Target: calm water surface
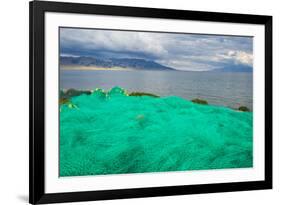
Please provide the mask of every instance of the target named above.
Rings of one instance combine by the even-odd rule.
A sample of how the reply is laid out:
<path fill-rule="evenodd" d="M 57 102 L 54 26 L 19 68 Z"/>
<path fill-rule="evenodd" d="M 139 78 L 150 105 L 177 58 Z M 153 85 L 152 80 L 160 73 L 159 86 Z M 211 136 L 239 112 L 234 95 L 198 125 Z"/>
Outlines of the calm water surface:
<path fill-rule="evenodd" d="M 67 89 L 71 88 L 78 89 L 94 89 L 96 88 L 109 89 L 115 86 L 119 86 L 129 91 L 139 91 L 153 93 L 162 96 L 179 96 L 188 100 L 196 98 L 206 99 L 210 104 L 236 108 L 243 105 L 252 109 L 253 97 L 253 84 L 252 73 L 226 73 L 204 72 L 163 71 L 70 71 L 62 70 L 60 73 L 60 89 Z"/>

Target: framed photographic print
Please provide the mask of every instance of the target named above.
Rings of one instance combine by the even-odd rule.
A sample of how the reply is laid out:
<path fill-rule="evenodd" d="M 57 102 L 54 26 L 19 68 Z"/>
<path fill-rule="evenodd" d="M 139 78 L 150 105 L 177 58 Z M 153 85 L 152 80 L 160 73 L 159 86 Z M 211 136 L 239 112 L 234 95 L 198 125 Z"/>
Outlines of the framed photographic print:
<path fill-rule="evenodd" d="M 161 9 L 34 1 L 30 5 L 30 200 L 32 204 L 145 197 L 265 189 L 272 189 L 272 16 L 267 16 Z"/>

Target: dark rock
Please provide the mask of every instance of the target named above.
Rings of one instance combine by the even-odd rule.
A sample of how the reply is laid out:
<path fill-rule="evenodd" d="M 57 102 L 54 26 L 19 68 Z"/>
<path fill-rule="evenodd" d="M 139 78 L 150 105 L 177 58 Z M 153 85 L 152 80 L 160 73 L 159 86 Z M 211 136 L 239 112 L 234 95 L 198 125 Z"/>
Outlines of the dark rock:
<path fill-rule="evenodd" d="M 195 103 L 205 105 L 209 104 L 208 103 L 207 101 L 202 99 L 196 98 L 197 99 L 193 99 L 192 102 Z"/>

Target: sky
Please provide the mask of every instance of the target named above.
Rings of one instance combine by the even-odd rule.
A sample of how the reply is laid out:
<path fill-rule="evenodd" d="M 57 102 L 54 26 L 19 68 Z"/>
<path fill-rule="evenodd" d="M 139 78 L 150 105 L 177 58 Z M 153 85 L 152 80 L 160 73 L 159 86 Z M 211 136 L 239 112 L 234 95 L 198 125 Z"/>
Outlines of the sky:
<path fill-rule="evenodd" d="M 180 70 L 201 71 L 220 69 L 229 66 L 238 66 L 240 65 L 252 67 L 253 61 L 253 38 L 251 37 L 212 35 L 189 34 L 169 33 L 146 32 L 132 31 L 101 30 L 93 29 L 64 28 L 60 28 L 60 56 L 89 56 L 101 58 L 134 58 L 151 60 L 161 64 L 167 66 Z"/>

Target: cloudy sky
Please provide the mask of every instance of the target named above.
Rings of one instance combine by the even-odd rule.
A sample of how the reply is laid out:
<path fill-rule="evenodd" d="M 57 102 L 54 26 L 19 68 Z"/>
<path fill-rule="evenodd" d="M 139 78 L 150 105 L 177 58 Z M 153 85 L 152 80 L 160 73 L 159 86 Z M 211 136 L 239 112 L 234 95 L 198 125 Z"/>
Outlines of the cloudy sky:
<path fill-rule="evenodd" d="M 83 56 L 95 56 L 101 58 L 140 58 L 155 61 L 163 65 L 182 70 L 204 71 L 223 68 L 229 66 L 237 65 L 252 66 L 253 56 L 253 41 L 252 37 L 223 36 L 213 35 L 184 34 L 164 33 L 141 32 L 123 31 L 83 29 L 60 28 L 60 47 L 61 51 L 60 55 Z"/>

